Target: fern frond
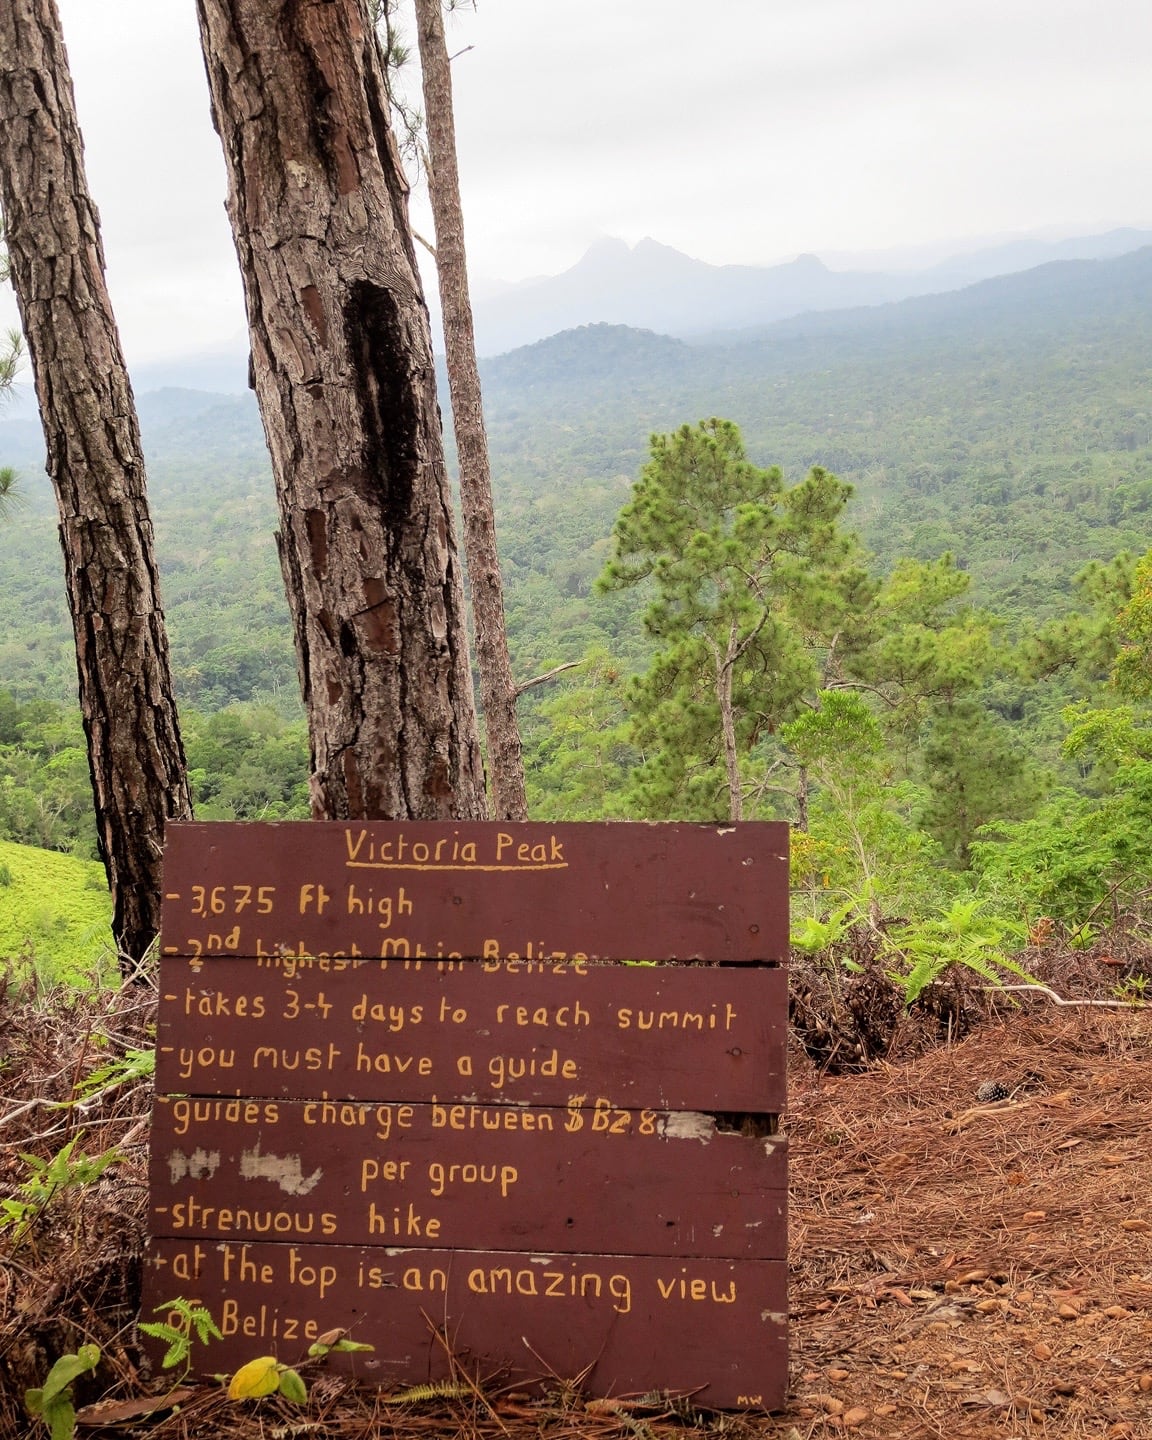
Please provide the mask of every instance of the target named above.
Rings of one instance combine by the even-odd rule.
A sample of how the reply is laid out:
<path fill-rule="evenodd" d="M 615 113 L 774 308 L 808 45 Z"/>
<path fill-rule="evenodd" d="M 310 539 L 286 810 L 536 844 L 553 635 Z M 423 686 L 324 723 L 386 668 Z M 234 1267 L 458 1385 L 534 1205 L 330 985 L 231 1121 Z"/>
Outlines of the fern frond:
<path fill-rule="evenodd" d="M 473 1394 L 471 1387 L 462 1382 L 445 1380 L 411 1387 L 395 1395 L 381 1398 L 379 1403 L 386 1405 L 413 1404 L 431 1400 L 449 1398 L 463 1398 Z"/>

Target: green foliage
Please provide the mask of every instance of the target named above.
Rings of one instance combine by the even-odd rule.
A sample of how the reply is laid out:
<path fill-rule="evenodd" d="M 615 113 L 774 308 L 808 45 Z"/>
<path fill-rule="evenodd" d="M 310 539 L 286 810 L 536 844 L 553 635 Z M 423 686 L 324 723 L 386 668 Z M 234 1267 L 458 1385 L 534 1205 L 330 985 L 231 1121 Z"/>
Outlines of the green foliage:
<path fill-rule="evenodd" d="M 936 873 L 940 848 L 914 822 L 914 814 L 922 805 L 922 791 L 897 776 L 880 724 L 863 698 L 855 691 L 821 691 L 817 707 L 781 727 L 780 739 L 818 791 L 809 806 L 807 833 L 795 836 L 793 874 L 797 904 L 814 916 L 826 905 L 829 895 L 847 895 L 850 904 L 863 893 L 885 913 L 922 913 L 937 902 L 945 886 Z"/>
<path fill-rule="evenodd" d="M 332 1353 L 351 1353 L 371 1351 L 375 1348 L 369 1343 L 353 1341 L 340 1330 L 328 1331 L 309 1346 L 308 1357 L 314 1359 L 322 1359 Z"/>
<path fill-rule="evenodd" d="M 181 718 L 197 819 L 275 820 L 307 818 L 310 812 L 307 787 L 309 754 L 306 724 L 303 720 L 287 720 L 271 706 L 235 704 L 207 716 L 191 712 Z"/>
<path fill-rule="evenodd" d="M 935 716 L 922 744 L 921 758 L 926 796 L 918 818 L 924 829 L 938 841 L 949 864 L 957 869 L 967 869 L 970 862 L 970 845 L 982 826 L 1006 816 L 1024 817 L 1034 809 L 1042 791 L 1042 779 L 1026 753 L 1024 741 L 974 697 L 957 701 Z"/>
<path fill-rule="evenodd" d="M 1130 705 L 1117 705 L 1104 708 L 1095 708 L 1082 704 L 1065 708 L 1063 717 L 1068 730 L 1063 747 L 1063 754 L 1080 762 L 1099 765 L 1108 773 L 1116 766 L 1131 760 L 1152 759 L 1152 726 L 1146 713 Z"/>
<path fill-rule="evenodd" d="M 65 851 L 90 859 L 97 854 L 87 753 L 78 713 L 44 701 L 21 702 L 0 691 L 0 836 L 45 849 Z"/>
<path fill-rule="evenodd" d="M 139 1323 L 138 1328 L 143 1334 L 162 1341 L 167 1347 L 161 1362 L 163 1369 L 182 1368 L 176 1382 L 180 1383 L 191 1371 L 193 1346 L 224 1338 L 209 1310 L 198 1301 L 177 1297 L 155 1307 L 155 1313 L 164 1315 L 164 1320 Z M 227 1393 L 230 1399 L 238 1400 L 259 1398 L 278 1393 L 291 1403 L 303 1405 L 308 1401 L 307 1385 L 297 1371 L 268 1355 L 248 1361 L 229 1377 L 217 1376 L 221 1381 L 228 1380 Z M 308 1349 L 307 1361 L 321 1360 L 330 1354 L 370 1351 L 374 1346 L 349 1339 L 342 1330 L 334 1329 L 319 1337 Z"/>
<path fill-rule="evenodd" d="M 307 1386 L 299 1373 L 270 1355 L 247 1362 L 231 1376 L 227 1388 L 228 1398 L 236 1400 L 263 1398 L 277 1393 L 292 1403 L 303 1405 L 309 1400 Z M 308 1348 L 308 1361 L 321 1360 L 330 1354 L 370 1351 L 375 1347 L 369 1344 L 352 1341 L 337 1330 L 328 1332 Z"/>
<path fill-rule="evenodd" d="M 283 1366 L 273 1355 L 254 1359 L 241 1366 L 232 1376 L 227 1388 L 228 1398 L 235 1400 L 262 1398 L 280 1391 L 285 1377 L 291 1375 L 289 1390 L 296 1392 L 303 1391 L 303 1399 L 308 1398 L 299 1375 Z"/>
<path fill-rule="evenodd" d="M 802 917 L 790 936 L 790 945 L 811 956 L 830 951 L 832 947 L 844 941 L 853 925 L 861 919 L 866 911 L 867 903 L 856 896 L 852 896 L 842 905 L 821 919 L 808 915 Z"/>
<path fill-rule="evenodd" d="M 405 1388 L 397 1393 L 380 1398 L 379 1404 L 389 1406 L 415 1404 L 446 1399 L 461 1399 L 476 1395 L 474 1388 L 459 1380 L 442 1380 Z"/>
<path fill-rule="evenodd" d="M 92 1158 L 75 1149 L 79 1137 L 74 1137 L 49 1159 L 21 1153 L 29 1172 L 27 1178 L 17 1187 L 15 1195 L 0 1200 L 0 1229 L 10 1228 L 13 1233 L 13 1241 L 16 1245 L 26 1237 L 41 1218 L 51 1202 L 61 1191 L 89 1184 L 99 1178 L 108 1167 L 123 1160 L 123 1154 L 111 1148 Z"/>
<path fill-rule="evenodd" d="M 1114 664 L 1112 680 L 1119 693 L 1134 699 L 1152 700 L 1152 549 L 1143 556 L 1135 568 L 1130 599 L 1116 618 L 1121 645 Z"/>
<path fill-rule="evenodd" d="M 737 426 L 714 418 L 651 440 L 651 456 L 614 526 L 612 553 L 598 585 L 607 592 L 644 585 L 649 600 L 642 619 L 657 648 L 646 673 L 630 686 L 633 740 L 646 756 L 630 777 L 629 797 L 639 814 L 701 819 L 741 816 L 744 783 L 739 767 L 763 735 L 794 713 L 817 678 L 811 637 L 831 633 L 867 589 L 866 577 L 856 561 L 855 540 L 838 528 L 851 489 L 817 468 L 800 484 L 785 490 L 780 469 L 763 470 L 748 462 Z"/>
<path fill-rule="evenodd" d="M 94 1344 L 85 1344 L 74 1354 L 66 1354 L 58 1358 L 51 1368 L 43 1386 L 25 1391 L 25 1405 L 30 1415 L 41 1420 L 48 1429 L 52 1440 L 71 1440 L 75 1432 L 75 1411 L 73 1401 L 73 1382 L 82 1375 L 93 1371 L 100 1362 L 101 1354 L 100 1347 Z"/>
<path fill-rule="evenodd" d="M 154 1313 L 164 1313 L 166 1317 L 164 1321 L 140 1322 L 138 1328 L 142 1333 L 164 1342 L 168 1347 L 161 1362 L 163 1368 L 168 1369 L 180 1366 L 182 1371 L 177 1383 L 187 1375 L 191 1367 L 192 1346 L 195 1342 L 205 1346 L 210 1339 L 220 1340 L 224 1338 L 208 1309 L 195 1300 L 191 1301 L 178 1297 L 155 1307 Z"/>
<path fill-rule="evenodd" d="M 1008 974 L 1027 982 L 1033 978 L 1006 953 L 1006 941 L 1022 942 L 1026 933 L 1023 926 L 979 914 L 983 903 L 979 900 L 956 900 L 944 915 L 895 930 L 893 939 L 898 952 L 906 963 L 906 968 L 891 977 L 903 986 L 906 1004 L 911 1005 L 928 986 L 936 982 L 952 966 L 959 965 L 974 971 L 993 986 L 1003 985 Z"/>
<path fill-rule="evenodd" d="M 0 472 L 0 521 L 7 519 L 23 502 L 24 498 L 17 471 L 11 467 L 1 467 Z M 0 354 L 0 391 L 5 388 L 4 374 L 5 370 L 5 357 Z"/>
<path fill-rule="evenodd" d="M 1127 976 L 1113 991 L 1114 997 L 1123 1001 L 1135 1007 L 1142 1007 L 1148 1003 L 1149 977 L 1142 974 Z"/>
<path fill-rule="evenodd" d="M 1066 707 L 1064 753 L 1081 767 L 1081 776 L 1093 793 L 1057 792 L 1030 819 L 987 826 L 973 848 L 973 861 L 986 889 L 1029 915 L 1045 914 L 1080 929 L 1107 905 L 1116 913 L 1135 903 L 1147 887 L 1152 858 L 1152 694 L 1144 680 L 1145 592 L 1152 583 L 1152 554 L 1135 566 L 1098 567 L 1089 577 L 1099 633 L 1106 633 L 1108 604 L 1116 614 L 1110 652 L 1122 645 L 1108 687 L 1098 687 L 1091 703 Z M 1116 691 L 1128 696 L 1132 704 L 1115 704 Z"/>
<path fill-rule="evenodd" d="M 24 701 L 0 691 L 0 835 L 25 844 L 93 857 L 96 843 L 87 752 L 78 714 L 46 701 Z M 287 719 L 271 705 L 235 704 L 206 716 L 189 709 L 182 712 L 184 739 L 198 817 L 205 819 L 285 819 L 307 817 L 308 738 L 303 718 Z"/>
<path fill-rule="evenodd" d="M 1027 821 L 997 823 L 984 828 L 972 848 L 974 869 L 980 877 L 982 892 L 988 893 L 1005 912 L 1026 916 L 1047 915 L 1074 927 L 1107 903 L 1120 910 L 1131 904 L 1146 887 L 1152 868 L 1152 761 L 1138 760 L 1117 767 L 1110 792 L 1100 798 L 1086 797 L 1069 790 L 1058 791 Z"/>
<path fill-rule="evenodd" d="M 155 1073 L 156 1049 L 136 1049 L 128 1048 L 122 1056 L 98 1067 L 80 1080 L 75 1087 L 73 1100 L 69 1104 L 88 1102 L 100 1097 L 104 1097 L 123 1086 L 150 1079 Z"/>
<path fill-rule="evenodd" d="M 94 973 L 111 976 L 115 973 L 115 954 L 110 931 L 111 906 L 102 865 L 96 862 L 0 840 L 0 861 L 12 877 L 0 905 L 0 970 L 21 956 L 30 957 L 43 983 L 89 984 Z"/>
<path fill-rule="evenodd" d="M 1004 815 L 1019 817 L 1028 813 L 1038 794 L 1040 780 L 1024 746 L 989 705 L 992 684 L 1013 674 L 1016 659 L 1000 638 L 1001 623 L 968 604 L 969 577 L 958 570 L 951 554 L 932 561 L 901 560 L 884 582 L 866 614 L 859 618 L 853 643 L 840 655 L 829 683 L 855 685 L 872 697 L 892 751 L 897 778 L 915 782 L 922 787 L 923 800 L 914 822 L 941 847 L 943 856 L 957 869 L 967 868 L 969 843 L 979 825 Z"/>
<path fill-rule="evenodd" d="M 595 649 L 575 672 L 557 681 L 555 691 L 522 721 L 527 760 L 526 777 L 531 815 L 538 819 L 571 820 L 620 818 L 626 813 L 624 795 L 629 774 L 640 758 L 629 740 L 625 704 L 626 680 L 619 666 L 603 649 Z"/>

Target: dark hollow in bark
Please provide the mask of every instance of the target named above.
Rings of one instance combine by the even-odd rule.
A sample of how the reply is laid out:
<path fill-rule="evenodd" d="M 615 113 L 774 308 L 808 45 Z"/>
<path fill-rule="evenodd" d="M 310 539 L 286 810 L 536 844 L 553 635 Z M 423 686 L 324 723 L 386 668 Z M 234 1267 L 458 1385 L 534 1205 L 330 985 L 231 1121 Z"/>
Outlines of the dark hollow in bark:
<path fill-rule="evenodd" d="M 462 589 L 445 471 L 428 326 L 407 218 L 407 191 L 389 129 L 383 79 L 363 0 L 197 0 L 215 126 L 221 136 L 229 182 L 228 208 L 245 288 L 255 381 L 280 504 L 280 556 L 293 620 L 301 685 L 311 733 L 313 814 L 318 818 L 483 818 L 486 809 L 463 616 Z"/>

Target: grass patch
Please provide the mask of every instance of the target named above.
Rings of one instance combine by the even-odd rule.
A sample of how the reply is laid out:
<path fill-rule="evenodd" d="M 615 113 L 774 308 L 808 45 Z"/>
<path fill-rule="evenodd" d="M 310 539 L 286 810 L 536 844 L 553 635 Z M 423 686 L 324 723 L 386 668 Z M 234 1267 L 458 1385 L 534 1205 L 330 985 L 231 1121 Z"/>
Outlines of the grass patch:
<path fill-rule="evenodd" d="M 87 982 L 95 969 L 114 970 L 114 952 L 110 928 L 111 906 L 103 869 L 98 862 L 82 860 L 65 854 L 0 840 L 0 971 L 29 954 L 43 979 L 54 982 Z"/>

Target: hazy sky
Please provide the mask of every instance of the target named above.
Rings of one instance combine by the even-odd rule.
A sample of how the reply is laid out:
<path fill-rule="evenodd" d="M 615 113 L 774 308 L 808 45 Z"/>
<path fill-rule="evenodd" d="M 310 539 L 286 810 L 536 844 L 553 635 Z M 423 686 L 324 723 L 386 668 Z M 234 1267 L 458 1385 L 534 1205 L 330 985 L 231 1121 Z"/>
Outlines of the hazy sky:
<path fill-rule="evenodd" d="M 600 234 L 655 238 L 709 262 L 771 263 L 807 251 L 829 256 L 1044 229 L 1067 234 L 1151 221 L 1149 142 L 1152 131 L 1152 7 L 1138 0 L 953 0 L 585 0 L 570 6 L 537 0 L 479 0 L 478 10 L 453 20 L 454 74 L 468 244 L 474 273 L 511 279 L 564 269 Z M 130 359 L 136 361 L 227 342 L 242 331 L 239 285 L 223 204 L 224 171 L 210 117 L 191 0 L 59 0 L 86 142 L 89 180 L 103 219 L 110 285 Z"/>

